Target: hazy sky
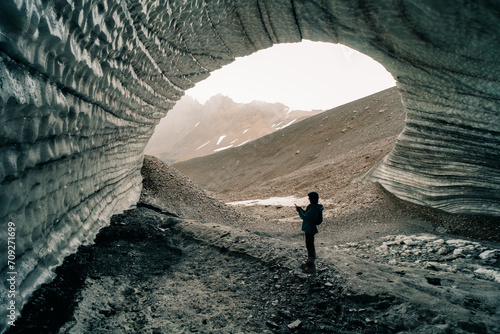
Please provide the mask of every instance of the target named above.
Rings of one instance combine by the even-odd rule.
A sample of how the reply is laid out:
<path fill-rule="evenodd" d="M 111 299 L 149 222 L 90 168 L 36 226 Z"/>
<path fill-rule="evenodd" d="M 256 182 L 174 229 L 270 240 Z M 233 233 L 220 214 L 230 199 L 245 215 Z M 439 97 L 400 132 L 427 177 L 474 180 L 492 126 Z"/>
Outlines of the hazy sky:
<path fill-rule="evenodd" d="M 246 57 L 238 58 L 232 63 L 212 73 L 210 77 L 185 92 L 202 103 L 218 93 L 231 97 L 236 102 L 244 103 L 256 100 L 271 102 L 281 102 L 293 109 L 301 109 L 305 110 L 316 109 L 329 109 L 396 85 L 393 77 L 387 72 L 383 66 L 371 58 L 345 46 L 336 44 L 305 41 L 301 43 L 276 45 Z"/>

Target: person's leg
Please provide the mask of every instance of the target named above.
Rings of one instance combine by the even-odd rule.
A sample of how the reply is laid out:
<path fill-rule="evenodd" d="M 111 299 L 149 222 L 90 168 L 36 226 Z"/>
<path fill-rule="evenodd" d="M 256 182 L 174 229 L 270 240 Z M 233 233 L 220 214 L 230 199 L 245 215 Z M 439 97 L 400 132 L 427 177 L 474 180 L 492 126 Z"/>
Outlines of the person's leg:
<path fill-rule="evenodd" d="M 308 253 L 308 257 L 311 258 L 315 259 L 316 257 L 314 241 L 314 234 L 305 233 L 306 241 L 306 248 Z"/>
<path fill-rule="evenodd" d="M 306 248 L 308 252 L 309 255 L 308 243 L 307 232 L 306 234 L 305 232 L 304 237 Z M 306 261 L 301 264 L 301 269 L 305 270 L 307 267 L 308 262 Z"/>
<path fill-rule="evenodd" d="M 306 247 L 308 254 L 308 261 L 307 261 L 305 270 L 314 271 L 315 267 L 315 261 L 316 255 L 315 251 L 314 238 L 314 234 L 305 233 L 306 243 Z"/>

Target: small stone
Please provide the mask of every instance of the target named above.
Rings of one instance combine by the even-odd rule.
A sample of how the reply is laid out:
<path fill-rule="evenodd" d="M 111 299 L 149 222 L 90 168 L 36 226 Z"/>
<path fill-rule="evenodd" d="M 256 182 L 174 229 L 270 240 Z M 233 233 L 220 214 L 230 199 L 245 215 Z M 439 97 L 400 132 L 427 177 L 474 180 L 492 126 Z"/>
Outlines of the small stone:
<path fill-rule="evenodd" d="M 442 247 L 438 250 L 438 254 L 440 255 L 444 255 L 448 253 L 449 252 L 448 248 L 444 247 Z"/>
<path fill-rule="evenodd" d="M 424 267 L 424 269 L 425 269 L 431 270 L 438 271 L 438 269 L 435 265 L 431 263 L 427 263 Z"/>
<path fill-rule="evenodd" d="M 491 250 L 485 251 L 480 254 L 479 255 L 480 258 L 484 260 L 493 258 L 497 256 L 497 254 L 500 255 L 500 254 L 499 250 L 495 249 L 493 250 Z"/>
<path fill-rule="evenodd" d="M 297 319 L 293 322 L 287 325 L 288 328 L 292 330 L 296 329 L 300 327 L 302 323 L 301 321 Z"/>
<path fill-rule="evenodd" d="M 410 238 L 403 240 L 404 244 L 408 245 L 409 246 L 417 246 L 421 244 L 421 242 L 417 240 L 409 239 Z"/>
<path fill-rule="evenodd" d="M 279 325 L 274 322 L 270 321 L 266 321 L 266 325 L 271 328 L 279 328 Z"/>
<path fill-rule="evenodd" d="M 445 243 L 444 239 L 436 239 L 438 240 L 434 240 L 432 243 L 436 245 L 441 245 Z"/>
<path fill-rule="evenodd" d="M 449 230 L 443 227 L 438 227 L 436 230 L 436 232 L 444 234 L 449 233 Z"/>
<path fill-rule="evenodd" d="M 440 278 L 430 277 L 426 277 L 427 282 L 432 285 L 439 286 L 441 285 L 441 280 Z"/>

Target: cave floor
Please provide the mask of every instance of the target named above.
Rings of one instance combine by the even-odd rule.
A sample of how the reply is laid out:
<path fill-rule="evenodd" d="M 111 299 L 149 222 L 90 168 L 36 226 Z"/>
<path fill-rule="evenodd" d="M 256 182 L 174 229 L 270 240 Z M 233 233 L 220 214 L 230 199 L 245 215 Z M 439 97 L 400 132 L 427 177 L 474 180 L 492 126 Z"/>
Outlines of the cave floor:
<path fill-rule="evenodd" d="M 176 220 L 147 208 L 137 208 L 113 217 L 111 224 L 98 234 L 95 244 L 81 247 L 77 253 L 68 257 L 57 270 L 57 277 L 37 290 L 23 310 L 22 315 L 8 333 L 36 332 L 41 333 L 211 333 L 260 333 L 264 332 L 287 333 L 294 325 L 305 331 L 335 333 L 350 332 L 385 333 L 388 329 L 374 323 L 367 325 L 356 312 L 348 309 L 356 309 L 354 301 L 348 301 L 342 296 L 343 280 L 333 268 L 320 265 L 316 274 L 308 274 L 280 265 L 279 261 L 268 262 L 224 247 L 214 247 L 175 230 Z"/>
<path fill-rule="evenodd" d="M 250 230 L 240 230 L 233 227 L 176 218 L 143 206 L 113 217 L 110 226 L 103 228 L 92 245 L 82 246 L 56 270 L 56 278 L 38 289 L 23 310 L 22 315 L 7 333 L 289 333 L 293 332 L 312 333 L 498 333 L 500 283 L 479 277 L 472 272 L 479 262 L 478 256 L 437 257 L 435 253 L 422 254 L 422 245 L 445 242 L 433 235 L 394 236 L 336 245 L 318 242 L 318 260 L 316 274 L 305 274 L 299 268 L 305 254 L 301 234 L 280 238 Z M 461 244 L 462 248 L 479 253 L 499 251 L 474 242 Z M 489 269 L 500 267 L 495 257 L 489 258 Z M 384 246 L 393 250 L 384 254 Z"/>

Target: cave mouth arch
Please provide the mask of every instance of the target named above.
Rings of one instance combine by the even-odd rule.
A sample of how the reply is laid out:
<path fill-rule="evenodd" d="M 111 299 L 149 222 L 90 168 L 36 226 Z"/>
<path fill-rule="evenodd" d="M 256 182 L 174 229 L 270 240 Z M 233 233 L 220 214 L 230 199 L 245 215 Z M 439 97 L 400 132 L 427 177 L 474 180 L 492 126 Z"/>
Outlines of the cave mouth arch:
<path fill-rule="evenodd" d="M 304 41 L 299 43 L 279 44 L 244 57 L 235 58 L 235 61 L 211 73 L 209 77 L 197 83 L 195 87 L 187 90 L 185 94 L 158 124 L 146 148 L 144 153 L 161 157 L 167 164 L 205 155 L 238 146 L 285 127 L 322 111 L 331 109 L 395 86 L 394 78 L 378 63 L 369 57 L 343 45 L 338 44 Z"/>

